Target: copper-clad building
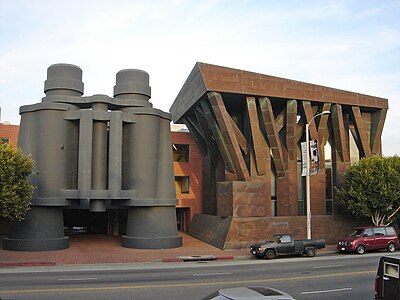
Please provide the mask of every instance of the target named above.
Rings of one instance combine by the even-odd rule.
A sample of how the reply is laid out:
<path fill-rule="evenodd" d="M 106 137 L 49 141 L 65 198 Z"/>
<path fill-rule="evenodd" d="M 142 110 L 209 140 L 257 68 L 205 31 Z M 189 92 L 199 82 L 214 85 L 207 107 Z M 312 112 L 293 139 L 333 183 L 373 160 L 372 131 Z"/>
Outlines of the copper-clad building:
<path fill-rule="evenodd" d="M 308 122 L 310 128 L 310 140 L 318 140 L 319 158 L 319 174 L 311 177 L 311 204 L 313 237 L 321 237 L 332 243 L 349 227 L 360 221 L 354 220 L 342 213 L 336 201 L 334 188 L 343 185 L 343 175 L 352 163 L 363 157 L 381 154 L 381 136 L 388 107 L 387 99 L 261 74 L 197 62 L 170 109 L 174 122 L 186 124 L 203 154 L 203 214 L 195 216 L 191 226 L 191 234 L 222 248 L 230 248 L 244 246 L 253 241 L 267 238 L 270 234 L 284 231 L 293 233 L 297 238 L 304 238 L 306 227 L 305 210 L 305 177 L 301 177 L 301 156 L 300 143 L 305 141 L 305 127 Z M 330 114 L 314 117 L 324 111 L 330 111 Z"/>

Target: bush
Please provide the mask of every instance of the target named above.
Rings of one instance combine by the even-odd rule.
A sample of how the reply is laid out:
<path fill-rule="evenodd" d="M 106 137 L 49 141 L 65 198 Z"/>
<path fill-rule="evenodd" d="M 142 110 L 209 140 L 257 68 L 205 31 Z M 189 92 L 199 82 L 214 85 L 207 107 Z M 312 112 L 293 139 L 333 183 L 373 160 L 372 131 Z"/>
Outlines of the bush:
<path fill-rule="evenodd" d="M 9 144 L 0 144 L 0 216 L 5 218 L 22 220 L 30 207 L 30 201 L 34 188 L 28 177 L 33 172 L 34 162 L 30 156 L 25 156 L 20 149 L 13 149 Z"/>

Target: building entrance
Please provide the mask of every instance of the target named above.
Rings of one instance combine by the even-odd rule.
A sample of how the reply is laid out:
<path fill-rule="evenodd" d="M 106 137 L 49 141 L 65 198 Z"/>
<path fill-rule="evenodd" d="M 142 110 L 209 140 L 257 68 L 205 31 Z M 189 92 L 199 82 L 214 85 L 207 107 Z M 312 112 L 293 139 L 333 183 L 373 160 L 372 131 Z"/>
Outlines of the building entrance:
<path fill-rule="evenodd" d="M 178 208 L 176 209 L 177 221 L 177 225 L 178 231 L 186 232 L 189 231 L 190 210 L 190 209 L 191 208 Z"/>
<path fill-rule="evenodd" d="M 125 226 L 127 218 L 127 210 L 121 209 L 110 209 L 104 212 L 90 212 L 89 210 L 77 209 L 63 209 L 64 225 L 64 230 L 66 234 L 99 234 L 122 235 L 126 233 L 126 226 Z"/>

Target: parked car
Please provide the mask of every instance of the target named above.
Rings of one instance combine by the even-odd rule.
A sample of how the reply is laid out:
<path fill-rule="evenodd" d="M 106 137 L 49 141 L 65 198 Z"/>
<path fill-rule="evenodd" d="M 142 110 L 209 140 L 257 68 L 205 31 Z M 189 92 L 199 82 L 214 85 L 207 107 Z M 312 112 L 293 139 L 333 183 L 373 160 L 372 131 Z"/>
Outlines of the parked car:
<path fill-rule="evenodd" d="M 375 295 L 374 300 L 400 300 L 400 257 L 385 257 L 385 256 L 380 259 L 377 271 L 375 282 L 374 295 Z"/>
<path fill-rule="evenodd" d="M 67 235 L 77 234 L 88 233 L 88 231 L 87 227 L 79 226 L 64 226 L 64 233 Z"/>
<path fill-rule="evenodd" d="M 355 252 L 359 254 L 363 254 L 367 250 L 375 250 L 386 249 L 390 252 L 394 252 L 399 246 L 399 242 L 397 234 L 394 228 L 390 226 L 368 226 L 366 227 L 358 227 L 353 229 L 347 236 L 343 238 L 338 241 L 337 249 L 341 252 Z"/>
<path fill-rule="evenodd" d="M 250 253 L 255 256 L 259 258 L 265 257 L 269 259 L 273 258 L 279 255 L 293 255 L 298 254 L 302 255 L 305 254 L 309 257 L 315 256 L 317 250 L 325 247 L 325 240 L 321 239 L 315 240 L 310 239 L 306 240 L 294 240 L 290 234 L 277 234 L 279 235 L 274 235 L 274 239 L 265 243 L 259 244 L 255 244 L 250 246 Z"/>
<path fill-rule="evenodd" d="M 202 300 L 242 300 L 247 299 L 280 300 L 295 300 L 293 297 L 286 293 L 269 287 L 262 287 L 257 286 L 253 287 L 238 287 L 232 288 L 222 289 L 217 292 L 212 294 Z"/>

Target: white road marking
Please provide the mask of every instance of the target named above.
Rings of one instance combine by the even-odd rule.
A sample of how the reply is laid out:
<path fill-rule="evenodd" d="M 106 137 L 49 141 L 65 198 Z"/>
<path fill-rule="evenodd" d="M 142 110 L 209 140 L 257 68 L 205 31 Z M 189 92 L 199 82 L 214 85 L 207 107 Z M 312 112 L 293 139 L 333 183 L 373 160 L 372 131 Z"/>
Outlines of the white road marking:
<path fill-rule="evenodd" d="M 193 276 L 208 276 L 223 275 L 231 275 L 234 273 L 203 273 L 201 274 L 193 274 Z"/>
<path fill-rule="evenodd" d="M 330 268 L 337 267 L 342 267 L 345 265 L 329 265 L 325 266 L 321 266 L 311 267 L 314 269 Z"/>
<path fill-rule="evenodd" d="M 99 280 L 99 278 L 91 277 L 87 277 L 89 278 L 60 278 L 57 280 L 62 281 L 77 281 L 92 280 Z"/>
<path fill-rule="evenodd" d="M 325 290 L 317 291 L 305 292 L 301 292 L 302 295 L 311 294 L 325 293 L 336 292 L 343 291 L 352 290 L 352 288 L 343 288 L 339 289 Z"/>

